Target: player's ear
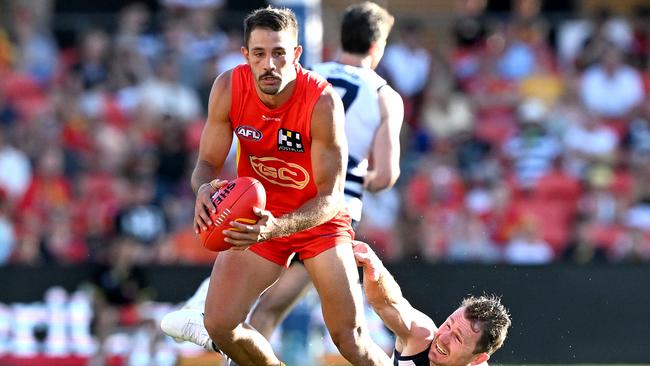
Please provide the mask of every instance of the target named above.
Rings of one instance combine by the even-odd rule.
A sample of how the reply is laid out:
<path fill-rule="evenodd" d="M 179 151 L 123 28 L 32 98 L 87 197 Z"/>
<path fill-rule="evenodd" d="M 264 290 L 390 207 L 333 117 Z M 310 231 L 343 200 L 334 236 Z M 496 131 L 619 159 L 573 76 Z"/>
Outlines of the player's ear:
<path fill-rule="evenodd" d="M 471 365 L 478 365 L 486 362 L 489 360 L 490 356 L 488 353 L 483 352 L 478 354 L 474 357 L 474 358 L 471 363 Z"/>
<path fill-rule="evenodd" d="M 294 48 L 294 65 L 296 65 L 299 63 L 301 54 L 302 54 L 303 50 L 302 46 L 300 45 L 299 45 Z"/>

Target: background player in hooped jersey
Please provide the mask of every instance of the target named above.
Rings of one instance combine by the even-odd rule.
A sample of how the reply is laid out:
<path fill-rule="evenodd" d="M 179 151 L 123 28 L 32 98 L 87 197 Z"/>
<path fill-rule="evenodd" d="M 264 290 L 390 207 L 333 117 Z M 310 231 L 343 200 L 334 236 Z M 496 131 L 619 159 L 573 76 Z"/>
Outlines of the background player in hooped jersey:
<path fill-rule="evenodd" d="M 396 337 L 393 361 L 393 366 L 487 366 L 490 356 L 501 347 L 506 338 L 508 329 L 511 325 L 510 315 L 497 296 L 469 297 L 463 300 L 459 307 L 438 328 L 430 317 L 413 307 L 403 296 L 399 286 L 378 257 L 366 243 L 355 241 L 352 246 L 358 264 L 363 267 L 364 292 L 373 309 Z"/>
<path fill-rule="evenodd" d="M 383 8 L 372 2 L 364 2 L 349 7 L 344 14 L 341 27 L 341 40 L 342 52 L 337 61 L 314 65 L 312 69 L 327 79 L 341 96 L 345 111 L 345 134 L 348 141 L 349 154 L 345 185 L 345 201 L 354 225 L 361 219 L 363 190 L 374 192 L 392 187 L 399 175 L 399 136 L 404 113 L 401 97 L 374 71 L 383 54 L 387 38 L 394 21 L 392 16 Z M 250 315 L 250 324 L 268 339 L 294 305 L 310 287 L 310 279 L 302 263 L 293 263 L 281 276 L 278 282 L 264 293 Z M 195 309 L 202 310 L 208 282 L 207 279 L 182 310 L 168 314 L 163 321 L 163 328 L 169 336 L 209 345 L 205 332 L 182 334 L 183 325 L 200 316 Z M 202 333 L 203 339 L 187 339 L 191 335 L 200 337 Z"/>
<path fill-rule="evenodd" d="M 324 319 L 335 344 L 343 356 L 354 365 L 390 365 L 390 359 L 369 337 L 363 316 L 361 289 L 351 244 L 353 233 L 343 201 L 343 186 L 347 155 L 347 147 L 344 134 L 344 112 L 341 99 L 323 78 L 302 68 L 298 62 L 302 49 L 297 43 L 297 26 L 295 16 L 290 10 L 269 7 L 254 11 L 244 20 L 245 42 L 242 52 L 247 62 L 219 76 L 214 83 L 210 97 L 207 121 L 202 134 L 197 162 L 192 177 L 192 186 L 197 194 L 194 220 L 197 232 L 211 225 L 209 213 L 216 210 L 209 197 L 226 182 L 216 178 L 220 172 L 231 144 L 233 130 L 238 138 L 238 175 L 255 177 L 261 181 L 267 192 L 267 210 L 255 209 L 260 218 L 255 226 L 230 222 L 238 231 L 228 230 L 224 232 L 233 249 L 219 253 L 211 274 L 202 324 L 182 324 L 185 329 L 204 325 L 210 338 L 229 357 L 239 365 L 281 365 L 266 338 L 245 322 L 248 312 L 261 293 L 275 282 L 295 252 L 302 259 L 320 297 Z M 290 171 L 292 174 L 272 174 L 280 170 Z M 168 323 L 162 322 L 163 331 L 169 332 Z"/>

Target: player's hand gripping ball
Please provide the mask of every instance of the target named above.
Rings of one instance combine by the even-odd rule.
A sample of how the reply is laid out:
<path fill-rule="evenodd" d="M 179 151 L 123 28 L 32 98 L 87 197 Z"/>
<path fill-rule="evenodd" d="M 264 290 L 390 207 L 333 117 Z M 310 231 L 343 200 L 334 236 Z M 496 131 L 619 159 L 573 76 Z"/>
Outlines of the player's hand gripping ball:
<path fill-rule="evenodd" d="M 264 188 L 260 182 L 254 178 L 248 177 L 240 177 L 230 181 L 216 192 L 212 197 L 212 201 L 216 208 L 216 213 L 211 213 L 210 218 L 212 225 L 208 226 L 207 230 L 201 230 L 199 234 L 202 243 L 204 247 L 212 251 L 222 251 L 230 249 L 231 245 L 224 241 L 225 236 L 221 233 L 225 230 L 239 230 L 230 226 L 230 222 L 234 221 L 246 224 L 252 225 L 256 224 L 259 218 L 253 211 L 254 207 L 265 209 L 266 199 L 266 194 Z"/>

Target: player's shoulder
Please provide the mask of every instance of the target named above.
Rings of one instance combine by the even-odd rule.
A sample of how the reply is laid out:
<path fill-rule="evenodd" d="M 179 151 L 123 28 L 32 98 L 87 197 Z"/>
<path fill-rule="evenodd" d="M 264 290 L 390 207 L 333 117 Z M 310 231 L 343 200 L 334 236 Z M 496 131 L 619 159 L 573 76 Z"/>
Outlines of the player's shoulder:
<path fill-rule="evenodd" d="M 233 76 L 237 67 L 223 72 L 216 77 L 213 85 L 213 89 L 224 91 L 230 89 L 232 84 Z"/>

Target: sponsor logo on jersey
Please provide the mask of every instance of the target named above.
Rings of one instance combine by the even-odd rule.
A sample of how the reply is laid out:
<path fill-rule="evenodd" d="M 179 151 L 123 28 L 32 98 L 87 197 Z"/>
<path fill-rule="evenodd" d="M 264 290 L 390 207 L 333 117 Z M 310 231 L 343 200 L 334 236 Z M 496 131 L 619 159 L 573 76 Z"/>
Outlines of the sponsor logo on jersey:
<path fill-rule="evenodd" d="M 282 120 L 278 117 L 271 117 L 264 115 L 262 115 L 262 120 L 266 122 L 279 122 Z"/>
<path fill-rule="evenodd" d="M 306 169 L 297 164 L 288 162 L 274 157 L 263 157 L 249 156 L 250 163 L 254 171 L 261 177 L 270 183 L 285 187 L 300 189 L 304 189 L 310 181 L 310 177 Z"/>
<path fill-rule="evenodd" d="M 282 128 L 278 130 L 278 151 L 284 151 L 304 153 L 304 149 L 301 138 L 301 134 L 298 132 Z"/>
<path fill-rule="evenodd" d="M 246 140 L 253 141 L 258 141 L 262 138 L 263 134 L 258 130 L 250 126 L 244 125 L 237 127 L 236 132 L 237 136 L 238 136 Z"/>

